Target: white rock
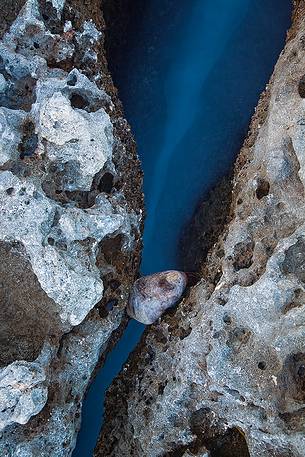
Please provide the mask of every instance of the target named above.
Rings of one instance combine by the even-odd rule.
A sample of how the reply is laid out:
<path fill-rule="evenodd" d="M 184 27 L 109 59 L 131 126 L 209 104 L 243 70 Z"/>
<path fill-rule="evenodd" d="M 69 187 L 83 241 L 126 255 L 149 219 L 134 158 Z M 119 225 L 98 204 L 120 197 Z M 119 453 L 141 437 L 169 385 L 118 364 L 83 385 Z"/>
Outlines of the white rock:
<path fill-rule="evenodd" d="M 25 424 L 31 417 L 39 412 L 44 406 L 47 400 L 47 388 L 44 384 L 46 377 L 45 373 L 40 364 L 33 362 L 26 362 L 18 361 L 11 364 L 0 371 L 0 430 L 3 430 L 6 426 L 15 422 L 21 424 Z"/>

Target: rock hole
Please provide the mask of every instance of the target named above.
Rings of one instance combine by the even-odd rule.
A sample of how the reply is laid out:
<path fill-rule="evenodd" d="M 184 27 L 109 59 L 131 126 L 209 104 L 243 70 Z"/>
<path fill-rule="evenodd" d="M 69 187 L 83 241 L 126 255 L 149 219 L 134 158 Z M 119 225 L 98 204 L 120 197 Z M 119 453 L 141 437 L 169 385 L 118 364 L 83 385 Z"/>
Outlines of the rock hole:
<path fill-rule="evenodd" d="M 13 194 L 15 190 L 15 189 L 11 187 L 11 188 L 6 189 L 7 196 L 8 195 L 13 195 Z"/>
<path fill-rule="evenodd" d="M 263 361 L 261 361 L 258 363 L 258 367 L 259 369 L 264 371 L 266 368 L 266 363 Z"/>
<path fill-rule="evenodd" d="M 56 129 L 60 128 L 61 125 L 59 121 L 55 121 L 53 125 L 53 128 Z M 72 141 L 71 139 L 70 142 Z"/>
<path fill-rule="evenodd" d="M 100 192 L 111 193 L 114 183 L 114 177 L 110 172 L 106 172 L 101 178 L 99 183 L 98 185 L 98 189 Z"/>
<path fill-rule="evenodd" d="M 279 202 L 278 204 L 277 202 L 276 208 L 281 211 L 285 209 L 286 207 L 286 206 L 284 202 Z"/>
<path fill-rule="evenodd" d="M 67 81 L 67 85 L 71 86 L 75 86 L 77 82 L 77 76 L 74 74 L 70 75 L 69 74 Z"/>
<path fill-rule="evenodd" d="M 301 237 L 296 243 L 288 248 L 285 252 L 285 257 L 281 267 L 282 272 L 287 275 L 288 274 L 294 274 L 300 281 L 305 282 L 305 242 Z"/>
<path fill-rule="evenodd" d="M 298 84 L 298 92 L 301 98 L 305 98 L 305 75 L 303 75 L 300 80 Z"/>
<path fill-rule="evenodd" d="M 269 182 L 263 179 L 259 179 L 257 184 L 256 195 L 259 200 L 261 200 L 261 199 L 269 194 L 270 186 Z"/>
<path fill-rule="evenodd" d="M 231 316 L 226 313 L 227 314 L 224 314 L 223 318 L 223 322 L 228 325 L 229 325 L 232 323 L 232 319 Z"/>
<path fill-rule="evenodd" d="M 77 93 L 73 93 L 70 98 L 70 102 L 72 107 L 75 108 L 82 109 L 84 110 L 87 106 L 88 105 L 87 100 L 79 94 Z"/>
<path fill-rule="evenodd" d="M 43 0 L 39 2 L 39 7 L 41 15 L 47 27 L 53 34 L 57 34 L 61 33 L 62 29 L 61 21 L 58 18 L 56 9 L 51 2 L 44 0 Z"/>
<path fill-rule="evenodd" d="M 253 240 L 248 242 L 241 242 L 236 244 L 234 248 L 234 259 L 233 266 L 235 271 L 240 271 L 238 270 L 250 268 L 253 262 L 253 256 L 254 244 Z"/>
<path fill-rule="evenodd" d="M 35 153 L 38 143 L 38 137 L 36 133 L 35 132 L 35 126 L 32 120 L 27 119 L 23 124 L 22 127 L 23 134 L 20 144 L 19 142 L 18 150 L 20 154 L 20 159 L 22 159 L 22 161 L 25 157 L 29 157 L 31 156 Z"/>
<path fill-rule="evenodd" d="M 52 246 L 54 246 L 55 242 L 54 238 L 50 237 L 47 239 L 48 244 Z"/>

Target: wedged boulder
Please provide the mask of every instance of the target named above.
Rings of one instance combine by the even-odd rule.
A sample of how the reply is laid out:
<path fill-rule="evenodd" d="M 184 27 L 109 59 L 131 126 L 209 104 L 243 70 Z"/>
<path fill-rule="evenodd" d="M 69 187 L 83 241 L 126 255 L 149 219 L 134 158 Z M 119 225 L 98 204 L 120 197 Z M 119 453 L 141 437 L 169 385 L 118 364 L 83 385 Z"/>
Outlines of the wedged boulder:
<path fill-rule="evenodd" d="M 127 320 L 125 308 L 130 287 L 137 275 L 141 238 L 143 200 L 142 191 L 142 176 L 129 126 L 123 116 L 121 106 L 108 71 L 104 48 L 103 20 L 100 2 L 93 0 L 27 0 L 23 2 L 4 2 L 0 26 L 2 37 L 0 44 L 0 446 L 0 457 L 70 456 L 80 424 L 82 400 L 97 364 L 101 364 L 107 352 L 119 336 Z"/>
<path fill-rule="evenodd" d="M 249 135 L 236 161 L 230 221 L 202 264 L 202 280 L 190 290 L 188 295 L 179 306 L 147 329 L 141 342 L 109 389 L 106 401 L 106 417 L 95 456 L 130 456 L 145 457 L 178 456 L 299 457 L 304 455 L 305 383 L 305 279 L 304 275 L 305 235 L 305 200 L 304 195 L 305 173 L 305 48 L 304 44 L 305 22 L 305 1 L 296 1 L 292 27 L 288 34 L 286 47 L 280 56 L 269 84 L 262 95 L 251 124 Z"/>

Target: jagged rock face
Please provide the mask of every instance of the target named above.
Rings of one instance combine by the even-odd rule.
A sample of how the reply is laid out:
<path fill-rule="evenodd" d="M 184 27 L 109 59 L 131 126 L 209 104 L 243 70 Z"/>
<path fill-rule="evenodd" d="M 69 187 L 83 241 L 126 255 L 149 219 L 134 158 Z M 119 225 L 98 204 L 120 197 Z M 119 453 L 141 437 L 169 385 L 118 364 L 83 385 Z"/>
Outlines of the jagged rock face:
<path fill-rule="evenodd" d="M 304 38 L 305 24 L 305 1 L 300 1 L 295 4 L 294 22 L 270 83 L 262 97 L 252 121 L 251 130 L 237 161 L 235 172 L 231 222 L 208 256 L 203 267 L 205 278 L 192 288 L 179 307 L 147 330 L 142 341 L 108 392 L 105 422 L 95 456 L 139 456 L 143 457 L 178 456 L 258 456 L 297 457 L 304 456 L 305 376 L 305 204 L 304 195 L 305 173 L 305 92 L 304 88 L 305 54 Z"/>
<path fill-rule="evenodd" d="M 134 281 L 138 267 L 142 220 L 141 173 L 129 127 L 124 118 L 107 68 L 103 45 L 103 18 L 98 1 L 28 0 L 22 4 L 0 5 L 7 10 L 1 19 L 0 68 L 0 359 L 0 456 L 4 457 L 69 456 L 75 444 L 76 434 L 79 427 L 82 399 L 95 368 L 115 341 L 126 320 L 125 309 L 130 286 Z"/>

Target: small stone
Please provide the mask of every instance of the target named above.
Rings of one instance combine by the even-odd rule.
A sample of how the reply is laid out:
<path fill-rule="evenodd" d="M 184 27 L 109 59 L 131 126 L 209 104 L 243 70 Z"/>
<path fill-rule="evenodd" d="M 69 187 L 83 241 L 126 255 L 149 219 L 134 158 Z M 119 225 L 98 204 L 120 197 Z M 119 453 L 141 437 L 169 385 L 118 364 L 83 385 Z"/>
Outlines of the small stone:
<path fill-rule="evenodd" d="M 187 282 L 187 277 L 185 273 L 173 270 L 169 270 L 142 277 L 135 282 L 132 289 L 127 309 L 129 316 L 144 324 L 152 324 L 169 308 L 175 305 L 181 297 L 185 289 Z"/>

